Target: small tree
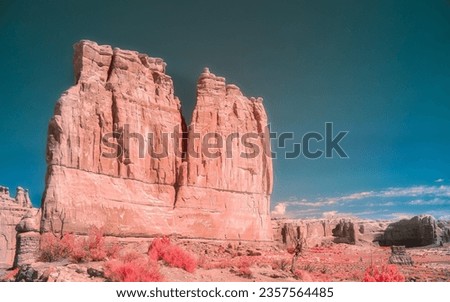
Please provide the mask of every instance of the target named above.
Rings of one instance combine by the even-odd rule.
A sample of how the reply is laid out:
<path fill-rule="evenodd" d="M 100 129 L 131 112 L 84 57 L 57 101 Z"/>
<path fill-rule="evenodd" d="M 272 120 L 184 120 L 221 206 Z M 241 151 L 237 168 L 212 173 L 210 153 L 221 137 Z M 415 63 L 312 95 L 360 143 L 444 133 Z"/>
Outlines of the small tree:
<path fill-rule="evenodd" d="M 293 248 L 291 248 L 289 252 L 293 254 L 290 271 L 294 274 L 297 261 L 303 252 L 303 251 L 306 246 L 306 241 L 304 236 L 303 235 L 299 226 L 295 227 L 297 228 L 290 228 L 287 230 L 287 234 L 290 240 L 293 244 Z"/>

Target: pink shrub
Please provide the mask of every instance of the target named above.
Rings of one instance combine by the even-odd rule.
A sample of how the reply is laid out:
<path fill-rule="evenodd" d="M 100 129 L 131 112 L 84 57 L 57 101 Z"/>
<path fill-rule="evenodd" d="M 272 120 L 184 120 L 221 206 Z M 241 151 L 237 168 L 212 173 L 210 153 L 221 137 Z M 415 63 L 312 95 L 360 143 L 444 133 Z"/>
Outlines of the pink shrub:
<path fill-rule="evenodd" d="M 105 260 L 108 254 L 104 240 L 103 231 L 95 227 L 91 228 L 87 239 L 80 238 L 70 233 L 65 235 L 61 238 L 58 237 L 51 233 L 44 233 L 41 238 L 40 245 L 40 252 L 39 259 L 44 262 L 50 262 L 57 261 L 62 259 L 69 258 L 75 262 L 83 262 L 91 260 L 94 261 L 100 261 Z"/>
<path fill-rule="evenodd" d="M 149 248 L 148 253 L 149 258 L 154 261 L 162 260 L 168 264 L 169 266 L 181 268 L 191 273 L 194 272 L 197 266 L 197 262 L 195 258 L 187 252 L 178 246 L 172 244 L 169 238 L 166 237 L 162 238 L 158 238 L 153 240 Z"/>
<path fill-rule="evenodd" d="M 77 263 L 87 261 L 89 257 L 88 252 L 88 250 L 86 249 L 84 240 L 81 238 L 76 238 L 73 234 L 69 233 L 64 235 L 60 242 L 61 244 L 67 252 L 67 257 Z"/>
<path fill-rule="evenodd" d="M 89 231 L 87 241 L 85 244 L 87 247 L 88 252 L 89 250 L 89 258 L 94 261 L 101 261 L 105 259 L 107 255 L 107 253 L 104 240 L 104 234 L 103 230 L 96 227 L 92 227 Z"/>
<path fill-rule="evenodd" d="M 164 238 L 157 238 L 152 241 L 149 247 L 148 254 L 148 255 L 152 260 L 157 261 L 162 259 L 162 256 L 170 245 L 171 245 L 170 239 L 166 237 L 162 237 Z"/>
<path fill-rule="evenodd" d="M 45 262 L 52 262 L 60 260 L 68 257 L 70 250 L 61 242 L 63 241 L 51 233 L 45 233 L 41 236 L 40 243 L 40 247 L 39 260 Z"/>
<path fill-rule="evenodd" d="M 372 265 L 366 269 L 365 274 L 363 280 L 365 282 L 404 282 L 405 278 L 403 274 L 398 271 L 397 266 L 393 265 L 389 265 L 383 266 L 380 269 Z"/>
<path fill-rule="evenodd" d="M 131 255 L 126 255 L 120 259 L 116 259 L 108 261 L 105 265 L 105 277 L 112 281 L 117 282 L 156 282 L 163 281 L 163 277 L 160 273 L 157 263 L 142 255 L 138 256 L 135 254 Z"/>

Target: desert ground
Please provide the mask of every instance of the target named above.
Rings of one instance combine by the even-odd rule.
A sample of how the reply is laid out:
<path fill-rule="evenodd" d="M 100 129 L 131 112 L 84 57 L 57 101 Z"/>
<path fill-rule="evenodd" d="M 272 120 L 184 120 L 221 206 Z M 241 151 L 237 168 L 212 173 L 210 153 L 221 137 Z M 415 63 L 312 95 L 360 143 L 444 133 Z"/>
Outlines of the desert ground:
<path fill-rule="evenodd" d="M 187 270 L 181 266 L 176 268 L 170 261 L 159 259 L 155 265 L 158 276 L 155 280 L 148 279 L 147 281 L 158 281 L 187 282 L 191 281 L 208 282 L 254 281 L 259 282 L 277 282 L 281 281 L 296 282 L 361 281 L 367 281 L 367 274 L 373 268 L 381 271 L 385 266 L 394 271 L 387 271 L 383 281 L 425 282 L 434 281 L 450 281 L 450 244 L 447 243 L 441 246 L 430 246 L 415 248 L 408 248 L 407 252 L 413 260 L 413 265 L 389 265 L 390 247 L 381 247 L 374 244 L 337 244 L 331 242 L 318 246 L 304 248 L 292 269 L 293 255 L 283 246 L 269 246 L 241 243 L 207 242 L 171 239 L 172 244 L 180 248 L 195 259 L 195 268 Z M 117 281 L 105 275 L 105 269 L 111 261 L 107 258 L 102 261 L 81 261 L 77 263 L 71 259 L 63 259 L 53 262 L 37 262 L 22 268 L 22 271 L 5 268 L 0 269 L 0 276 L 3 281 L 69 281 L 90 282 Z M 136 252 L 136 248 L 120 251 L 121 255 L 129 253 L 133 257 L 146 256 L 144 243 L 139 247 L 144 253 Z M 401 276 L 401 279 L 390 280 L 392 274 Z"/>

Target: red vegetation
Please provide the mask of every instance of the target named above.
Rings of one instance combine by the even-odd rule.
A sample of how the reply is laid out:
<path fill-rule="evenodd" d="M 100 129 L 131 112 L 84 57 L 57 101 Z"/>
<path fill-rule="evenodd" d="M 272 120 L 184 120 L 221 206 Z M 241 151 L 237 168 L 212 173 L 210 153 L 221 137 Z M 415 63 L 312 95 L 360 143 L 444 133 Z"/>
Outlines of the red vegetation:
<path fill-rule="evenodd" d="M 42 235 L 40 245 L 40 252 L 39 259 L 44 262 L 52 262 L 68 258 L 75 262 L 96 261 L 100 261 L 105 260 L 108 255 L 108 252 L 105 246 L 103 231 L 93 226 L 89 231 L 88 238 L 85 239 L 77 237 L 72 234 L 65 234 L 61 239 L 53 234 L 51 233 L 46 233 Z"/>
<path fill-rule="evenodd" d="M 104 239 L 104 234 L 103 230 L 95 227 L 94 227 L 89 230 L 89 232 L 87 240 L 84 245 L 89 254 L 89 258 L 93 261 L 100 261 L 104 260 L 107 256 L 107 254 Z"/>
<path fill-rule="evenodd" d="M 51 233 L 45 233 L 41 236 L 40 245 L 40 251 L 39 260 L 45 262 L 52 262 L 60 260 L 64 258 L 67 258 L 69 254 L 68 250 L 68 246 L 66 246 L 66 242 L 60 239 Z"/>
<path fill-rule="evenodd" d="M 150 245 L 148 252 L 149 258 L 154 261 L 162 260 L 170 266 L 174 267 L 181 268 L 191 273 L 195 271 L 197 264 L 196 258 L 178 246 L 171 243 L 169 238 L 166 237 L 154 239 Z"/>
<path fill-rule="evenodd" d="M 158 266 L 156 262 L 143 255 L 135 253 L 129 253 L 118 259 L 110 260 L 105 265 L 105 277 L 110 280 L 116 282 L 156 282 L 163 281 L 163 276 L 160 274 Z"/>
<path fill-rule="evenodd" d="M 366 282 L 404 282 L 405 278 L 403 274 L 402 273 L 398 271 L 397 266 L 393 265 L 389 265 L 383 266 L 382 265 L 380 269 L 372 265 L 373 266 L 370 266 L 366 269 L 363 281 Z"/>

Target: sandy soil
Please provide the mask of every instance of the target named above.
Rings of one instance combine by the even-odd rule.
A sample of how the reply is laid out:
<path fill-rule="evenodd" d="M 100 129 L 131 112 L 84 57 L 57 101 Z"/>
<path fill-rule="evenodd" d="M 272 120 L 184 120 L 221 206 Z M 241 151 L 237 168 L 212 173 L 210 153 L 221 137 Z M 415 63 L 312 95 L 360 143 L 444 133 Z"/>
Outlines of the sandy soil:
<path fill-rule="evenodd" d="M 197 255 L 199 266 L 194 273 L 189 273 L 181 269 L 169 267 L 160 261 L 160 269 L 165 281 L 185 282 L 190 281 L 213 281 L 217 282 L 238 281 L 264 281 L 268 282 L 287 281 L 363 281 L 365 270 L 372 264 L 379 267 L 387 264 L 391 253 L 390 248 L 375 246 L 370 244 L 364 245 L 330 244 L 326 246 L 306 248 L 298 259 L 292 274 L 291 270 L 292 256 L 283 247 L 255 247 L 239 245 L 209 244 L 194 242 L 184 242 L 180 244 L 186 249 Z M 450 281 L 450 243 L 441 247 L 427 247 L 406 249 L 414 262 L 414 266 L 397 266 L 400 273 L 405 276 L 405 281 Z M 36 263 L 32 265 L 39 273 L 56 274 L 55 281 L 106 281 L 102 278 L 89 276 L 86 269 L 91 268 L 102 270 L 104 262 L 96 262 L 76 264 L 65 261 L 55 263 Z M 2 268 L 0 272 L 0 276 L 4 276 L 10 272 Z"/>

